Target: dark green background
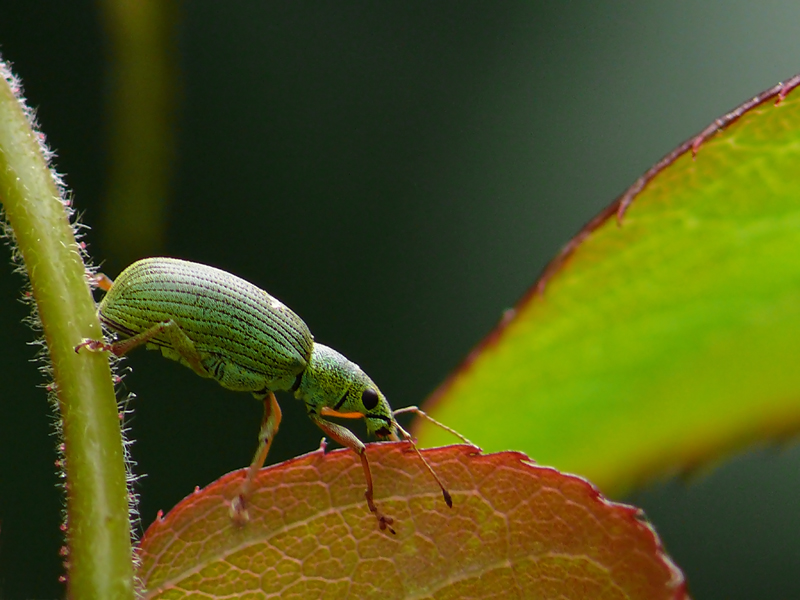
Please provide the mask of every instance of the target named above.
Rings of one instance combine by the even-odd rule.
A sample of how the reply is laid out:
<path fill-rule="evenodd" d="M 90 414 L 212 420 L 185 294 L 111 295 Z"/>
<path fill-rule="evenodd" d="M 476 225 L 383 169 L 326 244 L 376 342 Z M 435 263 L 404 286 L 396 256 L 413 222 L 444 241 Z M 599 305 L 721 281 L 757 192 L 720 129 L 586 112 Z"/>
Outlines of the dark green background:
<path fill-rule="evenodd" d="M 194 0 L 183 5 L 177 44 L 182 75 L 176 122 L 178 137 L 172 195 L 164 198 L 169 219 L 165 253 L 224 267 L 261 285 L 299 312 L 317 337 L 362 364 L 397 407 L 420 402 L 521 295 L 567 239 L 662 155 L 743 100 L 800 70 L 799 5 L 787 2 L 575 3 L 449 2 L 315 3 L 217 2 Z M 697 598 L 800 598 L 797 495 L 800 449 L 751 452 L 695 479 L 659 484 L 628 499 L 646 508 Z M 87 224 L 99 228 L 107 163 L 107 43 L 94 3 L 25 3 L 0 0 L 0 52 L 13 63 Z M 0 325 L 4 334 L 0 367 L 0 599 L 60 597 L 58 547 L 62 500 L 54 463 L 53 417 L 34 362 L 31 331 L 19 322 L 28 311 L 17 301 L 21 279 L 8 266 L 0 276 Z M 124 382 L 137 395 L 130 427 L 136 468 L 143 525 L 193 490 L 250 461 L 261 409 L 248 395 L 231 393 L 143 350 L 124 363 L 135 369 Z M 289 397 L 284 397 L 284 423 L 270 457 L 273 462 L 316 448 L 321 435 Z M 93 254 L 112 278 L 122 267 L 96 231 L 87 234 Z"/>

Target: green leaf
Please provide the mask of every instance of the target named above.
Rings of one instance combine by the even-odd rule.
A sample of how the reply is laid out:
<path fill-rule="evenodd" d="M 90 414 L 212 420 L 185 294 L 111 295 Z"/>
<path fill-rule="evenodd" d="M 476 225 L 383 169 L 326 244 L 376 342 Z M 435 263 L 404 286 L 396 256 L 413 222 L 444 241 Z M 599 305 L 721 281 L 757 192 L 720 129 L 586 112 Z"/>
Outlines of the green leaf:
<path fill-rule="evenodd" d="M 648 478 L 692 467 L 749 442 L 789 435 L 800 429 L 800 93 L 789 91 L 800 80 L 797 76 L 789 84 L 764 92 L 667 156 L 574 239 L 512 313 L 432 397 L 428 412 L 488 450 L 522 449 L 539 462 L 588 477 L 608 494 L 619 494 Z M 425 446 L 447 441 L 447 434 L 423 422 L 417 434 Z"/>
<path fill-rule="evenodd" d="M 447 507 L 436 484 L 406 443 L 380 443 L 368 445 L 379 507 L 395 518 L 396 535 L 380 531 L 364 500 L 364 478 L 359 459 L 352 451 L 316 452 L 261 470 L 249 509 L 251 519 L 242 527 L 234 525 L 229 513 L 229 500 L 238 494 L 245 470 L 234 472 L 183 500 L 164 518 L 157 519 L 142 538 L 140 575 L 145 586 L 144 599 L 215 598 L 345 598 L 390 600 L 404 598 L 545 598 L 686 599 L 684 577 L 664 553 L 659 540 L 637 509 L 605 500 L 588 481 L 531 464 L 525 455 L 509 452 L 482 456 L 472 446 L 454 446 L 425 451 L 425 456 L 447 484 L 453 496 L 453 509 Z"/>

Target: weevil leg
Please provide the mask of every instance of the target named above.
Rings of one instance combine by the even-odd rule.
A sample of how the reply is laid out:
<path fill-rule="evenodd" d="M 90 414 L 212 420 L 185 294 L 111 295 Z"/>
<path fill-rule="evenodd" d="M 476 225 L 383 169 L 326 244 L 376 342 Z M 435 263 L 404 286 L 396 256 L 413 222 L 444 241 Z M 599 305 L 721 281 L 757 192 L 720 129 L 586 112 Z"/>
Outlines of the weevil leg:
<path fill-rule="evenodd" d="M 187 336 L 176 322 L 171 320 L 159 323 L 131 337 L 109 343 L 99 340 L 85 340 L 74 349 L 77 353 L 83 346 L 92 351 L 106 351 L 118 356 L 122 356 L 131 350 L 147 343 L 157 336 L 162 336 L 168 340 L 172 348 L 195 373 L 205 378 L 210 378 L 214 376 L 202 365 L 202 356 L 195 346 L 193 341 Z"/>
<path fill-rule="evenodd" d="M 113 286 L 113 281 L 109 277 L 102 273 L 96 273 L 90 276 L 90 283 L 94 286 L 101 289 L 106 292 L 110 291 Z"/>
<path fill-rule="evenodd" d="M 244 481 L 241 486 L 238 494 L 231 503 L 231 518 L 240 526 L 248 521 L 247 509 L 247 503 L 253 491 L 253 486 L 256 476 L 266 460 L 272 442 L 278 430 L 282 418 L 282 414 L 276 398 L 273 392 L 269 391 L 267 393 L 256 397 L 262 400 L 264 407 L 264 414 L 259 435 L 259 444 L 253 459 L 249 467 Z"/>
<path fill-rule="evenodd" d="M 365 446 L 349 429 L 321 418 L 315 414 L 309 414 L 310 419 L 327 435 L 343 446 L 348 447 L 360 457 L 367 485 L 365 496 L 369 509 L 377 518 L 380 530 L 389 530 L 392 534 L 396 534 L 391 525 L 395 519 L 383 514 L 374 503 L 374 489 L 371 471 L 367 457 Z"/>

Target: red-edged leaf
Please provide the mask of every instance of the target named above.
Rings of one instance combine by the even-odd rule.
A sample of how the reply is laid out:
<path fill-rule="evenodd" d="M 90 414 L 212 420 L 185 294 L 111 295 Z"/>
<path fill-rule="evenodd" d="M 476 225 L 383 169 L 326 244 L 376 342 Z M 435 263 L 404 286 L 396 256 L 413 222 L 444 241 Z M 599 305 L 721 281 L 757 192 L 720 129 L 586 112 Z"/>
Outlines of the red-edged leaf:
<path fill-rule="evenodd" d="M 800 335 L 800 127 L 800 75 L 749 100 L 662 159 L 567 245 L 523 300 L 424 406 L 431 415 L 491 451 L 518 449 L 544 463 L 588 477 L 606 493 L 618 495 L 654 477 L 690 469 L 752 441 L 785 437 L 800 432 Z M 450 441 L 449 433 L 420 420 L 417 433 L 422 444 L 434 446 Z"/>
<path fill-rule="evenodd" d="M 587 480 L 535 465 L 523 454 L 512 452 L 484 455 L 469 445 L 424 450 L 424 455 L 446 483 L 453 495 L 453 509 L 447 508 L 435 483 L 406 443 L 383 443 L 368 445 L 379 507 L 395 519 L 396 536 L 380 531 L 364 500 L 364 478 L 358 458 L 349 450 L 317 451 L 261 471 L 250 507 L 250 522 L 238 528 L 229 517 L 229 502 L 237 493 L 245 471 L 233 472 L 183 500 L 168 516 L 152 524 L 140 543 L 141 575 L 148 599 L 207 598 L 470 598 L 686 598 L 683 576 L 664 553 L 657 536 L 635 508 L 607 501 Z"/>

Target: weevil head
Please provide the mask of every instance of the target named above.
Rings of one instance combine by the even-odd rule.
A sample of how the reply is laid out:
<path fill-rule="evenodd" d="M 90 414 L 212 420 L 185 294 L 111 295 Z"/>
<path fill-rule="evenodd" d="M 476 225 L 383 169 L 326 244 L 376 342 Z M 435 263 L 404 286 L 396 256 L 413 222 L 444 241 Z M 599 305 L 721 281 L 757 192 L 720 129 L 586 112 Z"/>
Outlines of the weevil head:
<path fill-rule="evenodd" d="M 308 411 L 320 415 L 323 408 L 330 409 L 338 413 L 349 414 L 357 413 L 363 415 L 369 434 L 381 440 L 397 440 L 397 427 L 390 406 L 385 397 L 367 374 L 357 365 L 330 347 L 315 343 L 306 368 L 300 377 L 295 393 L 295 397 L 305 402 Z"/>

